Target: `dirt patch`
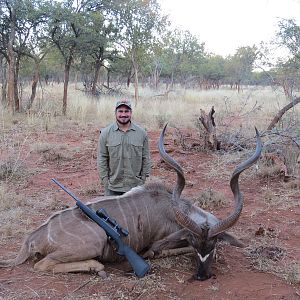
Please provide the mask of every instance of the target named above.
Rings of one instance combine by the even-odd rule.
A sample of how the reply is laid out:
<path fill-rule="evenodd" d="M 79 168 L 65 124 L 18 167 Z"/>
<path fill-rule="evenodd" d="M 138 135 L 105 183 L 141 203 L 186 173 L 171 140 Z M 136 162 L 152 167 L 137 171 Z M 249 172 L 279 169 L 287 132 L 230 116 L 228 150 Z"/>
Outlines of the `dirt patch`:
<path fill-rule="evenodd" d="M 218 245 L 216 262 L 213 268 L 214 277 L 203 282 L 193 280 L 194 268 L 193 256 L 187 255 L 152 260 L 150 273 L 142 279 L 126 274 L 124 264 L 106 265 L 108 277 L 104 279 L 92 274 L 62 274 L 56 275 L 33 271 L 33 260 L 16 267 L 7 269 L 0 269 L 0 299 L 200 299 L 299 299 L 299 268 L 300 252 L 299 247 L 300 215 L 299 200 L 293 191 L 286 191 L 285 183 L 261 179 L 252 169 L 241 176 L 241 189 L 244 194 L 245 206 L 241 217 L 231 231 L 246 244 L 246 249 L 236 248 L 222 243 Z M 62 182 L 84 201 L 103 194 L 99 181 L 96 166 L 96 148 L 98 137 L 98 129 L 91 125 L 81 128 L 75 124 L 67 128 L 54 129 L 50 132 L 27 134 L 27 138 L 22 147 L 18 147 L 18 157 L 26 176 L 13 178 L 13 172 L 7 182 L 8 190 L 17 195 L 22 195 L 25 205 L 20 204 L 20 212 L 14 207 L 1 211 L 1 243 L 0 256 L 9 258 L 18 250 L 24 235 L 42 223 L 54 212 L 67 206 L 74 206 L 73 200 L 64 195 L 51 181 L 53 177 Z M 231 193 L 228 185 L 230 173 L 237 161 L 226 161 L 220 156 L 211 153 L 182 150 L 173 135 L 168 135 L 166 141 L 173 157 L 181 163 L 186 174 L 187 184 L 183 194 L 195 201 L 203 191 L 214 190 L 223 195 L 222 205 L 208 208 L 219 218 L 231 211 L 232 205 Z M 157 141 L 159 132 L 149 132 L 152 161 L 151 180 L 159 180 L 170 186 L 174 184 L 175 174 L 163 166 L 157 150 Z M 19 127 L 14 133 L 14 139 L 22 141 L 23 130 Z M 0 156 L 3 161 L 7 160 L 9 155 L 2 144 Z"/>

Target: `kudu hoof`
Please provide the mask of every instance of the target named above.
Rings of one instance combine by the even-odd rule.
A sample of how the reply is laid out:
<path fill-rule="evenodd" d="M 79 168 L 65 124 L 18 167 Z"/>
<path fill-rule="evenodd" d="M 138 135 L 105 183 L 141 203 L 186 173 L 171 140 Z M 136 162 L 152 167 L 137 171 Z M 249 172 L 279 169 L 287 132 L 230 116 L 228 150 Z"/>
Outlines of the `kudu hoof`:
<path fill-rule="evenodd" d="M 105 279 L 108 277 L 106 272 L 104 271 L 98 271 L 97 274 L 100 278 Z"/>

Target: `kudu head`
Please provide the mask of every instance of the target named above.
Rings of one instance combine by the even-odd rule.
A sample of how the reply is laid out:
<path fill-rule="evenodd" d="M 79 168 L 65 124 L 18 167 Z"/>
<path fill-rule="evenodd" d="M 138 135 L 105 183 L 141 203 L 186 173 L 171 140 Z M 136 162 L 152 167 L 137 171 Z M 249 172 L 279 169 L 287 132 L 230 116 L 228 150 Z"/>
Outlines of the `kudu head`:
<path fill-rule="evenodd" d="M 164 161 L 176 171 L 177 175 L 177 181 L 172 193 L 172 205 L 177 223 L 187 230 L 188 234 L 185 237 L 188 243 L 195 248 L 197 264 L 197 271 L 195 278 L 199 280 L 206 280 L 212 276 L 211 269 L 216 250 L 216 244 L 218 236 L 225 234 L 224 232 L 235 224 L 239 218 L 243 207 L 243 199 L 239 187 L 238 178 L 241 173 L 255 163 L 261 154 L 262 144 L 258 130 L 255 127 L 256 133 L 256 149 L 254 154 L 248 159 L 237 166 L 232 175 L 230 181 L 230 186 L 234 196 L 235 204 L 234 211 L 225 218 L 214 224 L 209 224 L 207 221 L 198 223 L 196 219 L 190 216 L 196 212 L 187 211 L 183 207 L 180 197 L 185 185 L 185 179 L 183 171 L 180 165 L 172 158 L 167 154 L 164 145 L 164 137 L 167 124 L 166 124 L 161 132 L 159 140 L 159 152 Z"/>

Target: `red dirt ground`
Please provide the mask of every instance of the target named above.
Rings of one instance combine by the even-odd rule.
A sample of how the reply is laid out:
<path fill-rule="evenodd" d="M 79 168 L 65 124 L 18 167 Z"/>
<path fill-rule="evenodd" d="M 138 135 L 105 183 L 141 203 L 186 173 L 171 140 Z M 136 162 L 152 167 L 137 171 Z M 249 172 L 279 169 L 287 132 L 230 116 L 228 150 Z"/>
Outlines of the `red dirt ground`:
<path fill-rule="evenodd" d="M 277 179 L 267 181 L 258 177 L 242 174 L 241 187 L 244 194 L 245 204 L 241 218 L 232 230 L 246 245 L 250 246 L 249 250 L 234 247 L 224 243 L 220 244 L 217 251 L 217 260 L 214 265 L 214 277 L 204 282 L 190 280 L 194 272 L 193 260 L 189 255 L 153 260 L 150 274 L 141 279 L 127 275 L 122 271 L 123 265 L 106 265 L 108 277 L 103 279 L 94 275 L 80 273 L 55 275 L 47 273 L 40 273 L 33 270 L 33 262 L 29 261 L 17 267 L 6 269 L 0 269 L 0 299 L 225 299 L 299 299 L 299 262 L 297 274 L 291 273 L 290 276 L 298 276 L 298 283 L 293 284 L 257 266 L 259 256 L 279 268 L 278 275 L 287 273 L 289 264 L 300 260 L 299 242 L 300 222 L 300 209 L 298 205 L 285 208 L 269 205 L 262 199 L 262 189 L 267 186 L 281 193 L 284 185 Z M 30 209 L 24 208 L 23 218 L 29 221 L 28 232 L 41 224 L 56 210 L 60 209 L 65 205 L 74 205 L 73 200 L 57 188 L 50 180 L 53 176 L 68 187 L 84 201 L 104 193 L 99 183 L 96 165 L 96 148 L 98 137 L 98 129 L 91 125 L 82 128 L 74 124 L 70 127 L 41 133 L 31 134 L 22 150 L 22 157 L 27 170 L 37 170 L 27 177 L 26 184 L 11 183 L 11 187 L 15 192 L 34 199 L 37 203 L 36 208 L 30 214 Z M 212 162 L 217 157 L 211 153 L 182 151 L 180 149 L 172 152 L 172 156 L 182 164 L 187 178 L 187 184 L 183 195 L 196 198 L 204 188 L 210 187 L 231 198 L 228 182 L 229 178 L 223 176 L 207 178 L 208 162 Z M 152 178 L 162 180 L 167 184 L 172 185 L 175 178 L 174 172 L 162 167 L 156 145 L 159 132 L 149 132 L 152 161 Z M 56 160 L 45 159 L 45 154 L 30 150 L 29 144 L 41 142 L 66 146 Z M 13 233 L 6 239 L 0 250 L 0 257 L 12 257 L 14 252 L 18 252 L 22 239 L 22 235 Z M 55 199 L 55 210 L 47 209 L 38 203 L 50 198 Z M 220 217 L 229 212 L 231 208 L 231 201 L 226 207 L 214 209 L 213 213 Z M 166 147 L 175 149 L 173 138 L 168 135 L 166 140 L 170 144 Z M 2 150 L 0 157 L 6 158 L 9 154 Z M 19 138 L 24 134 L 20 131 L 14 135 Z M 251 246 L 254 242 L 258 247 Z M 253 254 L 250 258 L 249 251 Z"/>

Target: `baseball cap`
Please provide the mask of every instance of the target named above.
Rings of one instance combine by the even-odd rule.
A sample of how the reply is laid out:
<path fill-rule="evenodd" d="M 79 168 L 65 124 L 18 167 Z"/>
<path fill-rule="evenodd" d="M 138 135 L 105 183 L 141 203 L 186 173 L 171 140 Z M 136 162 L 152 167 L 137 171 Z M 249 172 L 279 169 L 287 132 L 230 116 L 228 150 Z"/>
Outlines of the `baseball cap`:
<path fill-rule="evenodd" d="M 124 105 L 128 107 L 130 109 L 132 109 L 131 104 L 132 103 L 128 100 L 120 100 L 116 102 L 116 106 L 115 107 L 116 109 L 121 106 Z"/>

